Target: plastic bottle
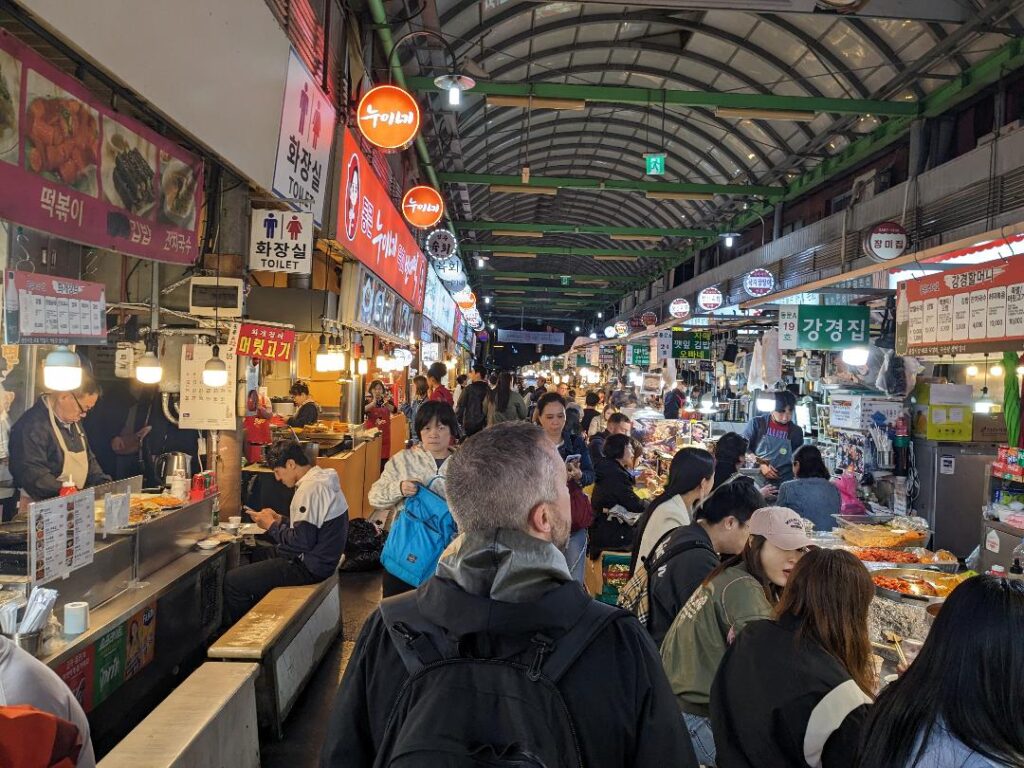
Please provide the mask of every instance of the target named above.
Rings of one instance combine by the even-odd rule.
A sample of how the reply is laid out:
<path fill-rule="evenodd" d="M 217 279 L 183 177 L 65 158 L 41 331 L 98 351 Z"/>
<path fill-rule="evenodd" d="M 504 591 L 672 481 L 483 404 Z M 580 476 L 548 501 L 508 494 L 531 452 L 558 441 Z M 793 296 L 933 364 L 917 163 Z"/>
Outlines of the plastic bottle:
<path fill-rule="evenodd" d="M 986 575 L 1002 578 L 1007 578 L 1007 573 L 1005 567 L 1001 565 L 995 564 L 997 565 L 992 565 Z"/>
<path fill-rule="evenodd" d="M 72 495 L 78 492 L 78 488 L 76 487 L 71 479 L 63 479 L 61 488 L 58 495 L 61 497 Z"/>

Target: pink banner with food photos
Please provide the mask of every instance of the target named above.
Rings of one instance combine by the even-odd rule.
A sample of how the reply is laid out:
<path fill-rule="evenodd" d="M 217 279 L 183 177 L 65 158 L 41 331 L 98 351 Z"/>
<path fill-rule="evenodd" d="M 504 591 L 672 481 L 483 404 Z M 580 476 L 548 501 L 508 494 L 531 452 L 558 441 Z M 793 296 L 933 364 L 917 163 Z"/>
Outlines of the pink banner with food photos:
<path fill-rule="evenodd" d="M 109 110 L 80 83 L 59 70 L 4 30 L 0 30 L 0 218 L 69 240 L 138 257 L 177 264 L 192 264 L 198 256 L 199 213 L 202 206 L 203 161 L 134 120 Z"/>

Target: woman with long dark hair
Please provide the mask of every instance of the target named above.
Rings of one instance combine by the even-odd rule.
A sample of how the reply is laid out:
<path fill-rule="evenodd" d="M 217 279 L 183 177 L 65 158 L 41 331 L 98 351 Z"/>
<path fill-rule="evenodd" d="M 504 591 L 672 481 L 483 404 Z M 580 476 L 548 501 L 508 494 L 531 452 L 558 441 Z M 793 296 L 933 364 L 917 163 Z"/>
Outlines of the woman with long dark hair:
<path fill-rule="evenodd" d="M 739 471 L 745 459 L 749 444 L 748 440 L 738 433 L 734 432 L 729 432 L 720 437 L 714 446 L 715 468 L 713 487 L 717 488 Z"/>
<path fill-rule="evenodd" d="M 527 419 L 528 409 L 523 397 L 512 387 L 512 377 L 510 373 L 504 372 L 498 375 L 496 388 L 490 392 L 486 409 L 488 417 L 488 426 L 507 421 L 522 420 Z"/>
<path fill-rule="evenodd" d="M 867 620 L 875 589 L 868 571 L 856 557 L 842 550 L 813 549 L 801 558 L 790 576 L 772 619 L 752 622 L 738 636 L 724 656 L 711 689 L 711 718 L 719 765 L 731 768 L 750 768 L 767 765 L 840 767 L 853 765 L 856 750 L 876 685 Z"/>
<path fill-rule="evenodd" d="M 881 693 L 864 729 L 865 736 L 857 765 L 863 768 L 988 768 L 1024 766 L 1024 582 L 977 575 L 958 586 L 944 604 L 921 651 L 905 674 Z"/>
<path fill-rule="evenodd" d="M 693 508 L 710 493 L 714 476 L 715 459 L 707 450 L 687 446 L 677 452 L 670 465 L 668 482 L 663 492 L 653 500 L 638 525 L 631 564 L 631 573 L 641 559 L 646 559 L 659 541 L 674 528 L 691 524 Z"/>
<path fill-rule="evenodd" d="M 832 530 L 835 522 L 833 516 L 840 512 L 841 500 L 838 488 L 830 482 L 830 475 L 818 447 L 810 444 L 804 444 L 794 451 L 792 462 L 795 479 L 782 483 L 776 503 L 793 509 L 804 518 L 813 521 L 817 530 Z"/>
<path fill-rule="evenodd" d="M 710 723 L 710 694 L 713 678 L 729 644 L 741 630 L 753 621 L 770 618 L 793 569 L 812 542 L 802 530 L 799 517 L 791 510 L 779 507 L 768 507 L 757 510 L 751 518 L 748 529 L 751 535 L 742 553 L 724 562 L 707 577 L 675 618 L 660 648 L 665 669 L 700 762 L 707 766 L 715 766 L 715 746 Z"/>

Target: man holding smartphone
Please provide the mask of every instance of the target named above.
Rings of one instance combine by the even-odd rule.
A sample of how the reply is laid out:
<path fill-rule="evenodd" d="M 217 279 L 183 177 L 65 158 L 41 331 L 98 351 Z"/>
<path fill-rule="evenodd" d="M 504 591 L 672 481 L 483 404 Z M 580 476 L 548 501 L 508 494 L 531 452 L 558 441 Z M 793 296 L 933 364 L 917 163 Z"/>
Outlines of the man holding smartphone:
<path fill-rule="evenodd" d="M 228 572 L 225 577 L 225 613 L 228 624 L 233 624 L 272 589 L 282 586 L 296 586 L 320 582 L 330 577 L 337 568 L 346 543 L 348 527 L 348 505 L 335 471 L 314 466 L 300 444 L 292 440 L 280 440 L 266 450 L 266 462 L 278 480 L 295 491 L 287 518 L 268 508 L 257 511 L 246 508 L 246 512 L 274 543 L 273 554 Z"/>

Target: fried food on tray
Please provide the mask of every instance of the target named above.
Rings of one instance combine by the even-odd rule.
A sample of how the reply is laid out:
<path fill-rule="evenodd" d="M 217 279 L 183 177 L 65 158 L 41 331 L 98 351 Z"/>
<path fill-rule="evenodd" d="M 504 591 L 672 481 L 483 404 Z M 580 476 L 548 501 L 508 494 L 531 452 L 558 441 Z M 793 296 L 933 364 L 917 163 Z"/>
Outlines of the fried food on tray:
<path fill-rule="evenodd" d="M 884 562 L 915 564 L 921 562 L 920 558 L 916 554 L 907 551 L 887 549 L 876 547 L 855 547 L 851 551 L 858 559 L 868 562 Z"/>

